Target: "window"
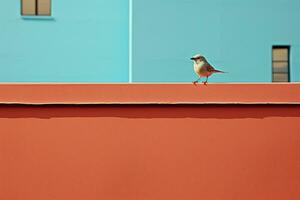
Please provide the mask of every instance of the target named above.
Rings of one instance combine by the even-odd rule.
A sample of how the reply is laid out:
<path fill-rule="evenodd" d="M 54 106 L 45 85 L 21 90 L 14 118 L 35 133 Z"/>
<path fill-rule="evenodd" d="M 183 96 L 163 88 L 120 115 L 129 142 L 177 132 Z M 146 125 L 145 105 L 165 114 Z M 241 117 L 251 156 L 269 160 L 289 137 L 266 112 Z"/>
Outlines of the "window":
<path fill-rule="evenodd" d="M 22 15 L 39 16 L 50 16 L 51 14 L 51 0 L 21 0 L 21 13 Z"/>
<path fill-rule="evenodd" d="M 289 70 L 290 60 L 289 61 L 290 53 L 290 46 L 273 46 L 272 53 L 272 78 L 273 82 L 289 82 L 290 80 Z"/>

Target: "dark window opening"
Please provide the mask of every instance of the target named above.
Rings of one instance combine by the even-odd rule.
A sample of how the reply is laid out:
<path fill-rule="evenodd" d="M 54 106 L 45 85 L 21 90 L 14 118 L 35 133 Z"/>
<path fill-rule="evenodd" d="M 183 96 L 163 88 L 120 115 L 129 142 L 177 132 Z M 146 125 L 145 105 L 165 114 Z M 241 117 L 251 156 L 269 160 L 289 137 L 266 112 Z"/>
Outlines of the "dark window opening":
<path fill-rule="evenodd" d="M 272 51 L 272 81 L 275 82 L 290 82 L 290 46 L 273 46 Z"/>

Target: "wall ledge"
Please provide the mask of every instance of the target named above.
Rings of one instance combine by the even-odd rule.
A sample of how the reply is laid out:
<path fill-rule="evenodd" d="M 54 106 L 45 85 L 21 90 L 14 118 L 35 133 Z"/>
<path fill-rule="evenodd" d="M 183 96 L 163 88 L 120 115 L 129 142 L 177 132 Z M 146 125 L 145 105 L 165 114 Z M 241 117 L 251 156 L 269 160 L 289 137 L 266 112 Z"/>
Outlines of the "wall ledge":
<path fill-rule="evenodd" d="M 128 84 L 107 84 L 55 83 L 41 83 L 43 84 L 29 83 L 24 84 L 16 83 L 2 83 L 0 86 L 0 104 L 5 105 L 90 105 L 147 104 L 164 105 L 168 104 L 173 105 L 206 105 L 210 104 L 214 105 L 225 104 L 248 104 L 246 105 L 259 104 L 266 105 L 270 104 L 274 105 L 283 104 L 300 105 L 300 83 L 279 83 L 265 84 L 261 83 L 257 84 L 230 83 L 226 84 L 209 84 L 205 86 L 201 84 L 195 86 L 191 84 L 146 84 L 142 83 Z"/>

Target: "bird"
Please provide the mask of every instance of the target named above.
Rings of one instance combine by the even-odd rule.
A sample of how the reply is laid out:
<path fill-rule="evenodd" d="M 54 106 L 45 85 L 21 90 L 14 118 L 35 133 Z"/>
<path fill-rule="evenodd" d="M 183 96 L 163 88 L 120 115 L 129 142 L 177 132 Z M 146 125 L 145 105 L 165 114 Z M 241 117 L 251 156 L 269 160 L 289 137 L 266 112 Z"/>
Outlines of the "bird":
<path fill-rule="evenodd" d="M 208 81 L 208 77 L 215 73 L 225 73 L 225 72 L 218 70 L 211 66 L 203 55 L 199 54 L 195 55 L 190 59 L 194 61 L 194 69 L 195 73 L 200 77 L 195 81 L 193 81 L 193 84 L 196 85 L 202 77 L 206 77 L 206 79 L 203 83 L 205 84 L 203 85 L 207 85 Z"/>

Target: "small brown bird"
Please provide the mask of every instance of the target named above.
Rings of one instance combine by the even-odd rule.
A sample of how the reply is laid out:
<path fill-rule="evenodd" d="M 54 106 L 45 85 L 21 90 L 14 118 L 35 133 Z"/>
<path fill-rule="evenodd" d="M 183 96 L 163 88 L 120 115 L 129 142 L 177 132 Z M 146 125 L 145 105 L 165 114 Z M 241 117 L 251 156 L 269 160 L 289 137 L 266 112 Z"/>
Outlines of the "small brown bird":
<path fill-rule="evenodd" d="M 209 64 L 205 57 L 199 54 L 198 54 L 194 56 L 190 59 L 194 61 L 194 69 L 195 73 L 200 77 L 197 80 L 193 82 L 193 84 L 197 84 L 202 77 L 206 77 L 206 81 L 202 82 L 205 84 L 203 85 L 206 85 L 208 81 L 208 77 L 215 73 L 225 73 L 225 72 L 218 70 L 217 70 Z"/>

